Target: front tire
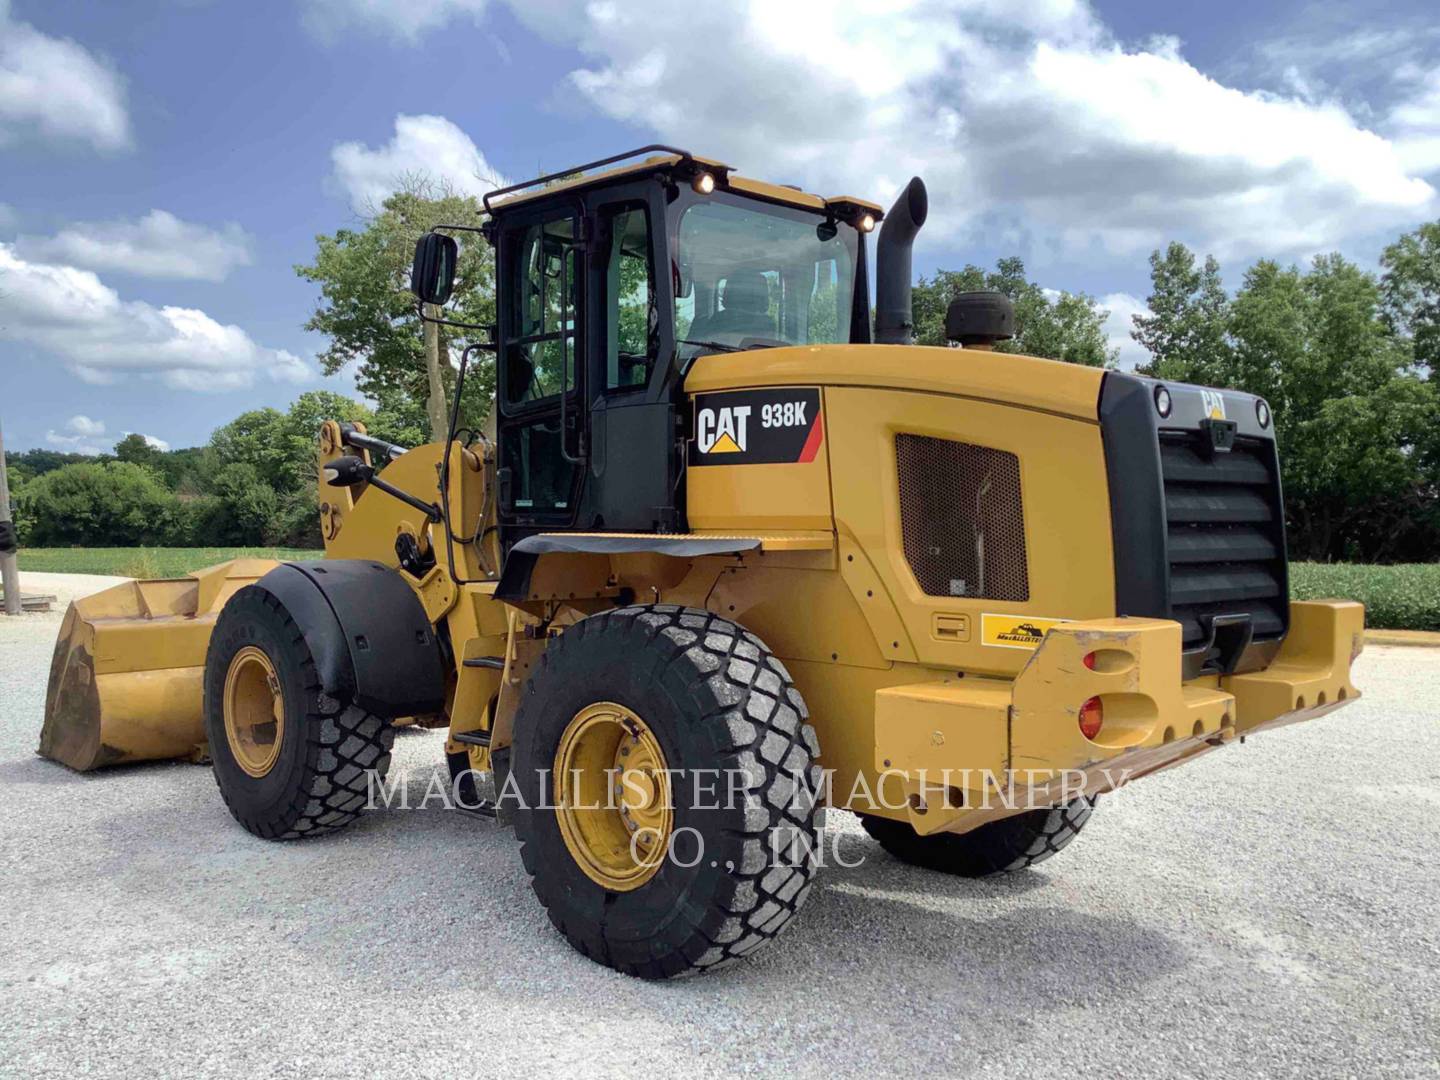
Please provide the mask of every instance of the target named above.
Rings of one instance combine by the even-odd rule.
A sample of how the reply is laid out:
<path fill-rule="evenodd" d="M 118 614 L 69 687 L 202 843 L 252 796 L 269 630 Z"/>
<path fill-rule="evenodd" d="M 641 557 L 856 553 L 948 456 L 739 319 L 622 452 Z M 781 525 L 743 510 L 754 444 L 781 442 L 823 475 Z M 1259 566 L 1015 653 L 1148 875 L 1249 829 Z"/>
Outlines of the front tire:
<path fill-rule="evenodd" d="M 323 694 L 315 664 L 301 632 L 281 602 L 265 589 L 248 585 L 228 601 L 217 620 L 207 652 L 204 683 L 204 718 L 216 782 L 233 817 L 252 834 L 266 839 L 291 839 L 333 831 L 351 822 L 368 802 L 372 774 L 379 781 L 388 769 L 395 730 L 385 720 Z"/>
<path fill-rule="evenodd" d="M 1052 857 L 1074 840 L 1093 812 L 1094 798 L 1082 797 L 1060 806 L 1027 811 L 988 823 L 966 833 L 919 836 L 907 822 L 860 814 L 862 827 L 891 855 L 915 866 L 963 877 L 978 878 L 1021 871 Z"/>
<path fill-rule="evenodd" d="M 817 865 L 818 744 L 801 698 L 784 667 L 755 635 L 707 611 L 669 606 L 628 607 L 584 619 L 551 642 L 525 690 L 515 721 L 512 785 L 520 797 L 514 824 L 533 889 L 559 931 L 584 955 L 627 974 L 660 979 L 716 966 L 759 949 L 788 925 L 808 894 Z M 588 797 L 609 792 L 621 780 L 618 810 Z"/>

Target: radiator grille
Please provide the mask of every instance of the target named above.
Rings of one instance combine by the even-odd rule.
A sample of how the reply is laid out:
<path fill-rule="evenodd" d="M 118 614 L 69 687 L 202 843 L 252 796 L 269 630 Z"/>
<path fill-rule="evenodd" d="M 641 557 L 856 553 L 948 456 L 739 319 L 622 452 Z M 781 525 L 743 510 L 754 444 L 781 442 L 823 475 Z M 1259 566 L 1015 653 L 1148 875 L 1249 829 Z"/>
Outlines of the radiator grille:
<path fill-rule="evenodd" d="M 939 438 L 902 434 L 896 436 L 903 550 L 910 567 L 925 594 L 1021 601 L 1029 599 L 1028 577 L 1018 457 L 1013 453 Z"/>
<path fill-rule="evenodd" d="M 1284 634 L 1288 617 L 1283 521 L 1273 442 L 1239 438 L 1231 452 L 1206 456 L 1194 434 L 1162 431 L 1160 445 L 1161 471 L 1164 485 L 1172 617 L 1182 624 L 1185 649 L 1197 647 L 1206 641 L 1210 616 L 1248 613 L 1256 640 L 1273 640 Z"/>

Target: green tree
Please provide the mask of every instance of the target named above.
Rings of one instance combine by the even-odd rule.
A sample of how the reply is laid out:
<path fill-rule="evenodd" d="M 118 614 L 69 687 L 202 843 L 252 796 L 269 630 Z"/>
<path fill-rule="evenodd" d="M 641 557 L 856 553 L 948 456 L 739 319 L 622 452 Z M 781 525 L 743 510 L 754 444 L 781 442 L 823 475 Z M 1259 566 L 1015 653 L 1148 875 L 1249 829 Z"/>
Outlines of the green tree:
<path fill-rule="evenodd" d="M 403 409 L 404 401 L 424 403 L 431 440 L 441 438 L 447 426 L 447 395 L 453 393 L 455 372 L 449 358 L 467 345 L 485 338 L 485 334 L 421 322 L 409 286 L 409 272 L 417 239 L 436 224 L 480 224 L 482 208 L 478 200 L 422 179 L 412 179 L 402 190 L 391 196 L 360 226 L 318 236 L 314 264 L 295 267 L 299 275 L 321 286 L 321 301 L 305 328 L 327 334 L 331 343 L 320 356 L 323 369 L 332 374 L 356 362 L 357 389 L 392 412 Z M 489 244 L 469 233 L 462 244 L 454 297 L 446 312 L 453 320 L 486 325 L 494 322 L 494 260 Z M 472 363 L 462 410 L 468 424 L 478 426 L 487 414 L 494 384 L 494 358 L 482 351 Z"/>
<path fill-rule="evenodd" d="M 115 459 L 147 467 L 161 477 L 167 487 L 174 491 L 198 490 L 201 449 L 197 448 L 173 450 L 162 450 L 154 446 L 141 434 L 133 433 L 126 436 L 115 445 L 114 453 Z"/>
<path fill-rule="evenodd" d="M 34 546 L 61 546 L 83 544 L 122 546 L 164 543 L 170 538 L 179 514 L 179 502 L 152 470 L 130 462 L 109 461 L 67 465 L 25 482 L 19 505 L 25 524 L 25 542 Z"/>
<path fill-rule="evenodd" d="M 258 476 L 271 487 L 279 487 L 286 482 L 287 467 L 294 452 L 285 414 L 274 408 L 267 407 L 246 412 L 213 431 L 209 444 L 213 454 L 207 463 L 212 474 L 227 463 L 242 463 L 253 468 Z M 211 490 L 210 481 L 207 477 L 207 490 Z"/>
<path fill-rule="evenodd" d="M 227 511 L 206 500 L 191 512 L 191 530 L 201 543 L 283 543 L 296 546 L 319 546 L 316 461 L 318 432 L 324 420 L 359 421 L 376 434 L 407 445 L 406 432 L 386 429 L 368 406 L 343 395 L 321 390 L 302 393 L 285 412 L 270 408 L 249 411 L 215 430 L 207 447 L 201 492 L 236 504 Z M 263 486 L 272 496 L 268 498 L 254 489 L 254 483 Z"/>
<path fill-rule="evenodd" d="M 1228 340 L 1229 302 L 1221 281 L 1218 263 L 1211 255 L 1197 268 L 1194 254 L 1182 243 L 1172 242 L 1163 255 L 1157 250 L 1150 255 L 1152 290 L 1148 299 L 1149 315 L 1134 315 L 1132 337 L 1152 354 L 1152 362 L 1141 371 L 1158 378 L 1209 385 L 1227 385 L 1233 377 L 1232 357 Z"/>
<path fill-rule="evenodd" d="M 68 464 L 80 464 L 93 463 L 95 459 L 86 455 L 35 448 L 37 449 L 7 453 L 7 463 L 11 476 L 18 475 L 29 477 L 39 476 L 60 468 Z"/>
<path fill-rule="evenodd" d="M 1087 294 L 1047 291 L 1026 278 L 1023 261 L 1017 257 L 1000 259 L 992 272 L 970 264 L 960 271 L 939 271 L 929 280 L 922 276 L 911 292 L 917 344 L 946 345 L 944 328 L 946 311 L 952 299 L 963 291 L 994 290 L 1004 293 L 1014 303 L 1017 334 L 1012 340 L 996 344 L 997 351 L 1020 353 L 1097 367 L 1113 366 L 1119 351 L 1110 347 L 1103 327 L 1109 313 Z"/>
<path fill-rule="evenodd" d="M 278 438 L 282 441 L 282 454 L 278 469 L 279 476 L 277 485 L 281 490 L 299 487 L 314 487 L 316 480 L 316 459 L 320 427 L 326 419 L 344 422 L 363 422 L 368 430 L 375 429 L 374 412 L 366 405 L 334 392 L 320 390 L 304 392 L 292 404 L 279 422 Z"/>
<path fill-rule="evenodd" d="M 1415 361 L 1427 369 L 1433 381 L 1440 370 L 1440 222 L 1431 222 L 1403 236 L 1384 250 L 1380 263 L 1384 271 L 1381 282 L 1386 318 L 1395 332 L 1409 335 L 1413 341 Z"/>
<path fill-rule="evenodd" d="M 1321 560 L 1354 559 L 1384 561 L 1435 548 L 1434 522 L 1427 522 L 1427 508 L 1433 508 L 1434 490 L 1422 450 L 1437 419 L 1435 390 L 1415 373 L 1411 343 L 1386 317 L 1382 289 L 1375 277 L 1336 254 L 1317 257 L 1307 272 L 1263 259 L 1250 268 L 1228 311 L 1227 340 L 1219 364 L 1200 357 L 1166 366 L 1170 378 L 1239 388 L 1265 397 L 1272 406 L 1284 467 L 1287 518 L 1292 556 Z"/>
<path fill-rule="evenodd" d="M 255 466 L 242 462 L 223 464 L 209 480 L 212 501 L 207 499 L 199 530 L 206 534 L 206 543 L 227 546 L 246 546 L 278 542 L 280 497 L 274 488 L 263 479 Z"/>
<path fill-rule="evenodd" d="M 166 454 L 149 443 L 144 436 L 138 433 L 130 433 L 115 444 L 114 455 L 117 460 L 147 467 L 162 476 L 166 473 L 163 464 Z"/>
<path fill-rule="evenodd" d="M 1307 270 L 1263 259 L 1251 266 L 1233 300 L 1225 295 L 1214 259 L 1199 266 L 1185 246 L 1175 243 L 1151 256 L 1151 315 L 1136 318 L 1135 339 L 1151 351 L 1152 361 L 1142 371 L 1168 380 L 1241 389 L 1265 397 L 1272 406 L 1284 471 L 1287 522 L 1291 556 L 1304 559 L 1385 561 L 1406 558 L 1433 558 L 1440 543 L 1440 520 L 1436 506 L 1435 431 L 1440 419 L 1436 388 L 1417 371 L 1410 331 L 1419 323 L 1424 286 L 1411 289 L 1377 278 L 1337 255 L 1318 256 Z M 1405 259 L 1389 255 L 1389 276 L 1414 270 L 1399 271 Z"/>

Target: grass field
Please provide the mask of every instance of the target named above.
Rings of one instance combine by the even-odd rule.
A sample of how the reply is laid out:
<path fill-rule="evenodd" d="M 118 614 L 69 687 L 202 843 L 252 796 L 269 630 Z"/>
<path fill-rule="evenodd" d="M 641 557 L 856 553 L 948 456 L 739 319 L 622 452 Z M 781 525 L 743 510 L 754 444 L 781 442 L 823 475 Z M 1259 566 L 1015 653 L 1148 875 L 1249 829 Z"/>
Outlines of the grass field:
<path fill-rule="evenodd" d="M 319 559 L 323 551 L 283 548 L 158 548 L 25 548 L 20 551 L 19 564 L 22 571 L 96 574 L 151 578 L 182 576 L 199 569 L 232 559 L 250 557 L 293 561 Z"/>
<path fill-rule="evenodd" d="M 1291 596 L 1297 599 L 1340 598 L 1358 600 L 1366 605 L 1366 626 L 1382 629 L 1440 631 L 1440 564 L 1407 564 L 1384 566 L 1345 564 L 1293 563 L 1290 568 Z"/>
<path fill-rule="evenodd" d="M 1413 564 L 1386 566 L 1340 564 L 1293 563 L 1291 567 L 1291 595 L 1297 599 L 1343 598 L 1362 601 L 1367 607 L 1367 626 L 1389 629 L 1440 631 L 1440 564 Z M 19 556 L 22 570 L 148 577 L 179 576 L 216 563 L 242 557 L 302 560 L 321 558 L 322 551 L 281 548 L 24 548 Z"/>

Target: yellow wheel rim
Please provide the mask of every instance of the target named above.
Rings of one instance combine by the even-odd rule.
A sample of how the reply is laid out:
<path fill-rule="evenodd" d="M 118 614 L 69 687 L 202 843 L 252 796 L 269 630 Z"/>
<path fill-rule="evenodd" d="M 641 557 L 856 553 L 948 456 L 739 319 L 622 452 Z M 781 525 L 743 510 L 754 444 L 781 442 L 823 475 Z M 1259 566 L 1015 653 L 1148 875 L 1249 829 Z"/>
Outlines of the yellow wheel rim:
<path fill-rule="evenodd" d="M 268 774 L 278 758 L 284 735 L 285 713 L 279 678 L 269 657 L 259 647 L 247 646 L 238 651 L 232 659 L 226 677 L 223 702 L 224 723 L 228 744 L 235 760 L 248 775 L 259 778 Z"/>
<path fill-rule="evenodd" d="M 604 701 L 587 707 L 572 719 L 561 736 L 554 763 L 557 817 L 562 837 L 572 857 L 589 878 L 612 892 L 635 890 L 654 876 L 667 854 L 673 827 L 670 781 L 663 752 L 651 729 L 630 708 Z"/>

